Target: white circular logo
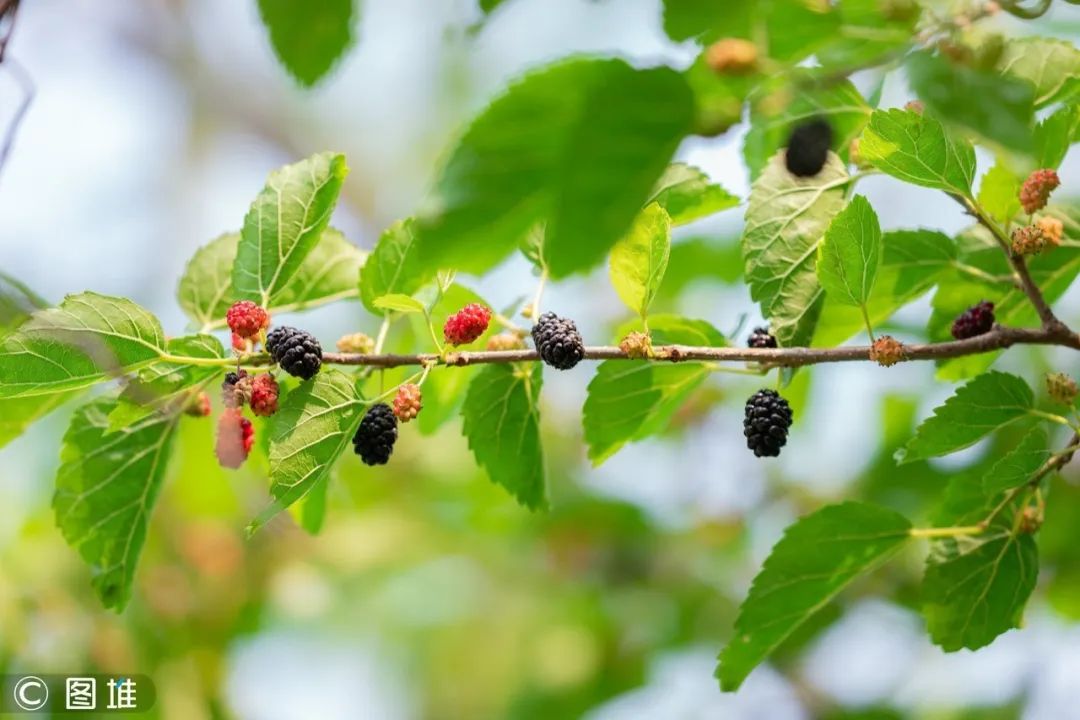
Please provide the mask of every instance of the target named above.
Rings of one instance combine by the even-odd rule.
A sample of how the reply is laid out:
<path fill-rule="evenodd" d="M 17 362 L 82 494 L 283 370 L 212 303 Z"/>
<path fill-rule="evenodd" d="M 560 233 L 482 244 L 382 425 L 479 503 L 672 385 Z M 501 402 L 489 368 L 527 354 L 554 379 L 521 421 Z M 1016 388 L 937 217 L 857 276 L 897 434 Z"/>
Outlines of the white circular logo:
<path fill-rule="evenodd" d="M 34 676 L 28 676 L 22 678 L 14 684 L 13 694 L 15 703 L 22 709 L 28 711 L 34 711 L 42 708 L 48 700 L 48 686 L 41 678 Z"/>

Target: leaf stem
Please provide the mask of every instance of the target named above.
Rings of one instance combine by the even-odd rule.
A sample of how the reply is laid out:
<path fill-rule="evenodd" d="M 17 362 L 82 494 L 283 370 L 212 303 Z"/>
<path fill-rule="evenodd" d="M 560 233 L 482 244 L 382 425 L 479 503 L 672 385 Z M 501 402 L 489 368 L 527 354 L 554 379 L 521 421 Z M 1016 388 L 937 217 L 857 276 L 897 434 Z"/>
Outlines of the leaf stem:
<path fill-rule="evenodd" d="M 1077 430 L 1076 426 L 1067 418 L 1063 416 L 1034 409 L 1029 409 L 1028 414 L 1032 416 L 1044 419 L 1048 421 L 1063 425 Z"/>
<path fill-rule="evenodd" d="M 493 318 L 502 326 L 514 334 L 523 337 L 527 336 L 529 332 L 515 323 L 511 319 L 500 313 L 494 313 Z"/>
<path fill-rule="evenodd" d="M 996 284 L 1009 284 L 1021 290 L 1018 277 L 1015 274 L 1011 275 L 996 275 L 986 272 L 979 268 L 954 259 L 951 263 L 952 267 L 958 271 L 985 282 Z"/>
<path fill-rule="evenodd" d="M 432 321 L 430 311 L 425 308 L 424 314 L 427 327 L 437 353 L 441 355 L 444 350 L 442 343 L 439 340 Z"/>
<path fill-rule="evenodd" d="M 1010 238 L 984 209 L 972 197 L 952 194 L 953 198 L 967 209 L 969 213 L 993 235 L 1013 267 L 1019 281 L 1019 285 L 1035 309 L 1045 329 L 1061 334 L 1070 334 L 1071 332 L 1056 316 L 1044 297 L 1042 292 L 1034 281 L 1023 257 L 1012 252 Z"/>
<path fill-rule="evenodd" d="M 548 271 L 545 266 L 541 273 L 533 300 L 529 306 L 530 313 L 530 317 L 535 320 L 540 315 L 540 306 L 542 297 L 548 277 Z"/>
<path fill-rule="evenodd" d="M 381 353 L 383 347 L 389 331 L 392 322 L 389 313 L 386 313 L 380 326 L 373 349 L 373 354 L 377 354 Z"/>
<path fill-rule="evenodd" d="M 772 369 L 767 367 L 751 368 L 729 367 L 721 365 L 717 363 L 705 363 L 706 367 L 712 372 L 739 375 L 743 375 L 760 377 L 765 375 Z"/>
<path fill-rule="evenodd" d="M 269 356 L 262 353 L 253 355 L 240 356 L 240 358 L 233 357 L 215 358 L 181 356 L 163 352 L 159 355 L 162 361 L 180 365 L 207 367 L 227 367 L 234 364 L 252 363 L 257 365 L 268 364 Z"/>
<path fill-rule="evenodd" d="M 931 528 L 913 528 L 909 531 L 909 535 L 913 537 L 928 538 L 954 537 L 976 535 L 985 531 L 986 527 L 980 524 L 978 525 Z"/>
<path fill-rule="evenodd" d="M 860 303 L 860 309 L 871 344 L 875 342 L 875 337 L 872 324 L 869 315 L 867 307 L 865 302 Z"/>

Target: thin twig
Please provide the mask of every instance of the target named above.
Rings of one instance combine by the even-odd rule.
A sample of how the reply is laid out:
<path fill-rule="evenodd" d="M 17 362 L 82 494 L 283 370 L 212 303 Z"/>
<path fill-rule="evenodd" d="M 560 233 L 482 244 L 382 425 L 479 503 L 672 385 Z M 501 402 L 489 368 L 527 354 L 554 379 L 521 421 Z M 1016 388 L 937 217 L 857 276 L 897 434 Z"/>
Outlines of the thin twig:
<path fill-rule="evenodd" d="M 655 348 L 653 357 L 639 362 L 679 362 L 683 361 L 754 362 L 773 367 L 796 367 L 827 363 L 869 361 L 870 346 L 850 346 L 831 348 L 759 348 L 664 345 Z M 997 326 L 989 332 L 973 338 L 945 342 L 905 345 L 905 360 L 937 360 L 985 353 L 1018 345 L 1056 345 L 1080 350 L 1080 337 L 1074 333 L 1045 328 L 1033 329 Z M 538 353 L 531 349 L 501 351 L 449 352 L 442 357 L 433 353 L 407 354 L 368 354 L 324 353 L 323 362 L 329 364 L 380 367 L 385 368 L 433 363 L 451 366 L 539 361 Z M 613 346 L 585 347 L 585 360 L 632 360 L 623 350 Z"/>
<path fill-rule="evenodd" d="M 22 92 L 22 98 L 6 130 L 3 142 L 0 146 L 0 171 L 4 167 L 20 126 L 35 96 L 35 87 L 32 79 L 25 69 L 11 57 L 6 56 L 7 46 L 13 33 L 16 13 L 19 4 L 18 0 L 0 0 L 0 23 L 6 23 L 0 42 L 0 66 L 8 70 Z"/>
<path fill-rule="evenodd" d="M 13 33 L 15 22 L 20 0 L 0 0 L 0 63 L 4 62 L 7 46 Z"/>
<path fill-rule="evenodd" d="M 1035 309 L 1045 329 L 1061 333 L 1069 333 L 1068 329 L 1056 316 L 1032 277 L 1023 257 L 1012 252 L 1011 240 L 994 220 L 988 216 L 978 203 L 967 197 L 950 194 L 959 203 L 982 225 L 989 230 L 1007 257 L 1015 272 L 1021 288 Z"/>

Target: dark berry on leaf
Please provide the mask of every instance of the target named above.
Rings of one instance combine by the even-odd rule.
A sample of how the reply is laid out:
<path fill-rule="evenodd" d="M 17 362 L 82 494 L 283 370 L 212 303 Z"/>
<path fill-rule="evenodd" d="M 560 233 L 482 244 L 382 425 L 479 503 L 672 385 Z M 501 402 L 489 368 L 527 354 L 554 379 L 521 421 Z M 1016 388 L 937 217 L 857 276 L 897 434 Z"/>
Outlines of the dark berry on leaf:
<path fill-rule="evenodd" d="M 354 451 L 366 465 L 382 465 L 388 462 L 398 435 L 397 422 L 393 409 L 385 403 L 378 403 L 369 409 L 362 420 L 353 438 Z"/>
<path fill-rule="evenodd" d="M 774 390 L 762 389 L 750 397 L 745 405 L 744 432 L 748 447 L 758 457 L 777 457 L 781 449 L 786 443 L 788 432 L 793 420 L 792 412 L 787 401 Z"/>
<path fill-rule="evenodd" d="M 755 327 L 748 338 L 748 346 L 752 348 L 774 348 L 778 347 L 776 338 L 770 333 L 768 327 Z"/>
<path fill-rule="evenodd" d="M 322 362 L 322 350 L 318 341 L 308 332 L 288 326 L 279 326 L 270 332 L 267 338 L 266 347 L 272 359 L 289 374 L 306 380 L 318 373 Z"/>
<path fill-rule="evenodd" d="M 968 339 L 989 332 L 993 327 L 995 322 L 994 309 L 994 303 L 987 301 L 983 301 L 969 308 L 956 318 L 951 329 L 952 336 L 958 340 Z"/>
<path fill-rule="evenodd" d="M 535 346 L 543 361 L 548 365 L 561 370 L 571 369 L 583 359 L 585 353 L 583 339 L 572 320 L 558 317 L 554 313 L 548 312 L 541 315 L 532 329 L 531 333 Z"/>
<path fill-rule="evenodd" d="M 786 168 L 793 174 L 799 177 L 809 177 L 817 175 L 824 167 L 833 138 L 832 128 L 827 121 L 818 118 L 810 120 L 795 127 L 790 135 L 785 156 Z"/>

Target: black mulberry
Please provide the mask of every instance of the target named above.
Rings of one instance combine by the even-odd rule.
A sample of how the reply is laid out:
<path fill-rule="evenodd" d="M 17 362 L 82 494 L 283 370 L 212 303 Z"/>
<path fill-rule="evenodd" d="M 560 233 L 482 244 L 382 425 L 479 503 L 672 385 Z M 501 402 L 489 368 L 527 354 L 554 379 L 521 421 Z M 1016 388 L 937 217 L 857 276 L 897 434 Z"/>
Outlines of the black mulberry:
<path fill-rule="evenodd" d="M 532 329 L 531 334 L 536 348 L 545 363 L 557 369 L 564 370 L 572 368 L 584 358 L 584 342 L 574 322 L 568 319 L 558 317 L 554 313 L 548 312 L 541 315 Z"/>
<path fill-rule="evenodd" d="M 354 451 L 366 465 L 383 465 L 389 461 L 396 440 L 398 436 L 397 421 L 392 408 L 387 403 L 378 403 L 369 409 L 362 420 L 353 438 Z"/>
<path fill-rule="evenodd" d="M 777 457 L 781 449 L 786 443 L 787 437 L 793 418 L 789 403 L 774 390 L 762 389 L 750 397 L 745 406 L 744 432 L 748 448 L 752 450 L 757 457 Z"/>
<path fill-rule="evenodd" d="M 316 338 L 306 331 L 286 326 L 279 326 L 270 332 L 267 338 L 266 347 L 272 359 L 289 374 L 306 380 L 318 373 L 322 363 L 322 349 Z"/>
<path fill-rule="evenodd" d="M 951 329 L 952 336 L 958 340 L 968 339 L 988 332 L 992 329 L 995 322 L 994 309 L 994 303 L 987 301 L 982 301 L 969 308 L 956 318 Z"/>
<path fill-rule="evenodd" d="M 793 174 L 799 177 L 809 177 L 817 175 L 824 167 L 833 138 L 832 128 L 827 121 L 819 118 L 810 120 L 795 127 L 790 135 L 785 156 L 786 168 Z"/>
<path fill-rule="evenodd" d="M 755 348 L 761 349 L 766 348 L 776 348 L 778 347 L 776 338 L 770 333 L 768 327 L 755 327 L 748 338 L 748 347 Z"/>

